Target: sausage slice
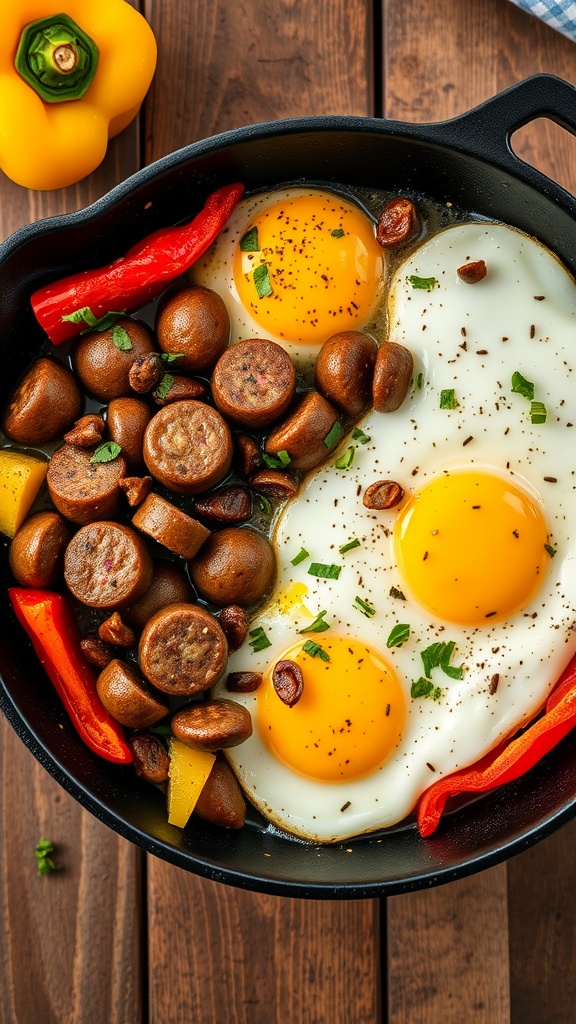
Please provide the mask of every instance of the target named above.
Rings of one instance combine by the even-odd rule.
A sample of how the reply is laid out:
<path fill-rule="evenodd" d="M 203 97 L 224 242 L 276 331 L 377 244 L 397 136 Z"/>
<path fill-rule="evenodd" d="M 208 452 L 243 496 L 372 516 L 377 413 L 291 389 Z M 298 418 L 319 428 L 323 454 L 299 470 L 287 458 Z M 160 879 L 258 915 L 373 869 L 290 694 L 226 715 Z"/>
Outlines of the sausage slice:
<path fill-rule="evenodd" d="M 22 586 L 43 588 L 53 586 L 61 577 L 64 552 L 70 538 L 70 527 L 59 513 L 51 511 L 42 511 L 26 520 L 17 532 L 10 546 L 9 560 L 12 573 Z"/>
<path fill-rule="evenodd" d="M 327 444 L 326 440 L 338 419 L 337 412 L 322 395 L 314 391 L 309 391 L 297 407 L 286 420 L 273 430 L 266 441 L 265 450 L 268 454 L 276 455 L 281 451 L 286 451 L 290 457 L 290 469 L 308 470 L 320 464 L 328 455 L 339 439 L 335 438 L 334 443 Z"/>
<path fill-rule="evenodd" d="M 152 562 L 144 542 L 135 531 L 118 523 L 103 521 L 83 526 L 74 536 L 66 549 L 64 563 L 64 575 L 67 586 L 75 597 L 84 604 L 97 608 L 119 608 L 138 600 L 146 590 L 152 578 Z"/>
<path fill-rule="evenodd" d="M 134 628 L 141 630 L 149 619 L 159 610 L 171 604 L 192 601 L 192 589 L 184 572 L 174 563 L 159 560 L 154 563 L 152 579 L 148 588 L 140 599 L 134 604 L 124 609 L 124 617 Z"/>
<path fill-rule="evenodd" d="M 274 551 L 269 541 L 261 534 L 250 528 L 227 527 L 212 534 L 208 540 L 190 564 L 192 579 L 199 592 L 208 600 L 220 606 L 231 605 L 247 606 L 260 600 L 269 589 L 275 576 L 276 562 Z"/>
<path fill-rule="evenodd" d="M 123 395 L 130 395 L 129 373 L 134 360 L 154 351 L 153 335 L 147 326 L 129 318 L 121 318 L 110 329 L 100 332 L 94 331 L 80 337 L 75 346 L 72 355 L 73 366 L 84 388 L 98 399 L 105 402 Z M 118 331 L 123 332 L 121 348 L 118 343 Z"/>
<path fill-rule="evenodd" d="M 145 430 L 151 418 L 151 413 L 145 402 L 140 399 L 127 397 L 114 399 L 108 405 L 106 420 L 109 437 L 121 447 L 123 456 L 126 460 L 129 470 L 139 470 L 143 465 L 143 440 Z"/>
<path fill-rule="evenodd" d="M 175 553 L 185 558 L 193 558 L 210 535 L 210 531 L 200 523 L 157 494 L 151 493 L 138 509 L 132 520 L 133 525 Z"/>
<path fill-rule="evenodd" d="M 285 412 L 294 396 L 296 381 L 294 366 L 289 356 L 282 347 L 271 341 L 260 339 L 249 339 L 238 343 L 225 351 L 216 364 L 212 380 L 212 390 L 215 403 L 222 413 L 241 425 L 253 428 L 263 427 L 271 423 Z"/>
<path fill-rule="evenodd" d="M 228 652 L 226 638 L 217 620 L 200 606 L 180 602 L 158 611 L 147 623 L 142 633 L 139 648 L 139 658 L 141 669 L 149 681 L 160 690 L 170 694 L 188 696 L 202 692 L 215 683 L 225 669 Z"/>
<path fill-rule="evenodd" d="M 114 659 L 102 670 L 97 680 L 97 691 L 102 703 L 115 720 L 126 727 L 140 729 L 154 725 L 168 714 L 168 706 L 151 692 L 140 676 L 135 666 L 119 659 Z"/>
<path fill-rule="evenodd" d="M 205 491 L 220 481 L 228 472 L 232 459 L 232 439 L 230 430 L 218 411 L 198 401 L 191 400 L 173 403 L 159 410 L 151 419 L 144 436 L 144 460 L 150 473 L 170 490 L 180 494 L 191 495 Z"/>
<path fill-rule="evenodd" d="M 409 388 L 413 370 L 413 358 L 411 352 L 403 346 L 393 342 L 384 342 L 379 349 L 374 372 L 373 385 L 373 403 L 375 411 L 385 413 L 396 411 L 404 401 Z"/>
<path fill-rule="evenodd" d="M 40 444 L 61 437 L 77 418 L 80 411 L 82 399 L 80 390 L 71 372 L 63 364 L 47 358 L 40 358 L 33 365 L 16 389 L 8 406 L 3 425 L 4 431 L 9 438 L 21 444 Z"/>
<path fill-rule="evenodd" d="M 51 499 L 58 510 L 68 519 L 77 524 L 83 525 L 103 518 L 114 517 L 121 505 L 121 492 L 119 484 L 126 474 L 126 462 L 122 455 L 109 462 L 90 462 L 95 450 L 65 444 L 54 453 L 49 463 L 46 480 Z"/>
<path fill-rule="evenodd" d="M 372 393 L 372 381 L 378 348 L 376 342 L 366 334 L 356 331 L 349 331 L 334 335 L 325 342 L 318 355 L 315 368 L 315 382 L 318 389 L 335 407 L 348 416 L 359 416 L 369 404 Z"/>

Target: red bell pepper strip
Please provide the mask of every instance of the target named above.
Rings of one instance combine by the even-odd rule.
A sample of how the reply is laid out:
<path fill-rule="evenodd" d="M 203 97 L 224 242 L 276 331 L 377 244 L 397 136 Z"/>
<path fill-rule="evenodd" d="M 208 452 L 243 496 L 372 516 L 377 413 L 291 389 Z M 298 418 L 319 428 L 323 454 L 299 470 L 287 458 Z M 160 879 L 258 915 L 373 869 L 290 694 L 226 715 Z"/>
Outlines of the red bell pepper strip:
<path fill-rule="evenodd" d="M 158 296 L 167 285 L 187 270 L 208 249 L 228 220 L 244 190 L 244 185 L 236 183 L 221 188 L 210 195 L 203 208 L 192 221 L 184 225 L 159 230 L 144 239 L 111 264 L 97 269 L 79 272 L 37 290 L 31 297 L 31 305 L 38 321 L 52 342 L 57 345 L 68 340 L 87 328 L 85 322 L 75 323 L 61 318 L 88 307 L 97 320 L 111 311 L 130 312 L 144 305 Z"/>
<path fill-rule="evenodd" d="M 39 659 L 60 697 L 79 735 L 89 748 L 106 760 L 124 764 L 132 762 L 132 754 L 125 741 L 122 728 L 109 714 L 101 703 L 96 690 L 96 674 L 84 657 L 80 648 L 80 632 L 73 610 L 64 597 L 54 592 L 39 589 L 11 588 L 8 592 L 17 618 L 28 634 Z"/>
<path fill-rule="evenodd" d="M 418 804 L 417 818 L 420 834 L 426 838 L 435 831 L 448 798 L 466 792 L 484 792 L 508 783 L 522 776 L 559 742 L 576 724 L 576 656 L 564 671 L 549 698 L 543 715 L 535 721 L 516 738 L 492 751 L 472 766 L 455 772 L 439 780 L 423 793 Z"/>

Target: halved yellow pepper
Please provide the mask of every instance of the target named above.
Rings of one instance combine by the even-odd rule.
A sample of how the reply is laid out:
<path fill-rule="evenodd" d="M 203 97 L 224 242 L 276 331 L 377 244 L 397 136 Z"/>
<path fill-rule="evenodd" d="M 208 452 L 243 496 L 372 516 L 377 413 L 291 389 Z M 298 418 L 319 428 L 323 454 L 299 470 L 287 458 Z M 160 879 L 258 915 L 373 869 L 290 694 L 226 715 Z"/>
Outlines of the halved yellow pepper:
<path fill-rule="evenodd" d="M 207 780 L 215 760 L 215 754 L 206 751 L 192 749 L 173 737 L 170 740 L 170 755 L 169 778 L 167 798 L 169 823 L 184 828 L 197 802 L 203 787 Z"/>
<path fill-rule="evenodd" d="M 0 44 L 0 168 L 18 184 L 35 189 L 55 189 L 75 183 L 93 171 L 105 156 L 108 140 L 127 126 L 137 113 L 152 80 L 156 63 L 156 42 L 152 31 L 145 19 L 124 0 L 16 0 L 3 8 Z M 42 78 L 38 63 L 52 59 L 52 72 L 61 70 L 63 81 L 77 73 L 73 47 L 61 45 L 51 54 L 46 25 L 67 23 L 70 18 L 79 31 L 77 37 L 87 39 L 84 49 L 96 55 L 90 72 L 93 76 L 84 94 L 79 97 L 56 102 L 41 98 L 46 94 L 41 82 L 33 88 L 34 74 Z M 26 59 L 31 71 L 25 80 L 16 68 L 17 54 L 19 66 Z M 41 23 L 36 33 L 28 27 L 35 22 Z M 38 41 L 43 32 L 46 36 L 44 47 Z"/>
<path fill-rule="evenodd" d="M 13 537 L 23 521 L 36 497 L 45 477 L 48 466 L 47 462 L 20 452 L 11 450 L 1 450 L 0 455 L 0 532 L 9 537 Z"/>

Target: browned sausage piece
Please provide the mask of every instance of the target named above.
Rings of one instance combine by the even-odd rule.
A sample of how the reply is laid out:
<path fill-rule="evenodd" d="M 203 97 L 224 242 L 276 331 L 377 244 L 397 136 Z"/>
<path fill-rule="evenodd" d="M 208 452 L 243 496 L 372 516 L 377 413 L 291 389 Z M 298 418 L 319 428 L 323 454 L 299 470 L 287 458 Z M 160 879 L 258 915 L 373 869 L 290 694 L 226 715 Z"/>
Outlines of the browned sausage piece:
<path fill-rule="evenodd" d="M 62 573 L 64 552 L 70 538 L 70 530 L 63 517 L 56 512 L 44 511 L 36 514 L 26 520 L 17 532 L 10 546 L 9 561 L 13 575 L 21 586 L 43 588 L 52 586 L 61 579 Z"/>
<path fill-rule="evenodd" d="M 153 485 L 153 481 L 151 476 L 147 476 L 141 477 L 134 476 L 124 478 L 120 481 L 119 485 L 126 497 L 128 503 L 131 507 L 135 507 L 141 504 L 148 495 Z"/>
<path fill-rule="evenodd" d="M 118 523 L 104 521 L 92 523 L 81 528 L 72 539 L 65 552 L 64 575 L 67 586 L 75 597 L 84 604 L 97 608 L 112 608 L 125 606 L 135 601 L 146 591 L 152 576 L 152 561 L 144 543 L 136 532 Z"/>
<path fill-rule="evenodd" d="M 193 749 L 211 751 L 215 751 L 235 746 L 245 741 L 253 733 L 250 711 L 235 701 L 224 699 L 199 702 L 178 711 L 171 719 L 171 726 L 174 736 Z"/>
<path fill-rule="evenodd" d="M 241 647 L 247 635 L 249 622 L 246 612 L 239 605 L 231 605 L 223 608 L 219 616 L 219 622 L 225 634 L 230 652 L 234 652 Z"/>
<path fill-rule="evenodd" d="M 99 332 L 94 331 L 80 337 L 75 346 L 72 355 L 74 369 L 85 390 L 101 401 L 105 402 L 131 393 L 129 374 L 132 364 L 136 358 L 154 351 L 153 335 L 147 326 L 132 319 L 121 318 L 109 330 Z M 130 348 L 119 348 L 113 338 L 118 338 L 118 329 L 127 334 Z M 123 345 L 127 344 L 124 338 Z"/>
<path fill-rule="evenodd" d="M 129 648 L 135 645 L 136 639 L 134 631 L 124 623 L 119 613 L 116 611 L 98 626 L 98 636 L 103 642 L 116 646 Z"/>
<path fill-rule="evenodd" d="M 196 513 L 210 522 L 218 524 L 234 524 L 243 522 L 250 518 L 252 511 L 252 502 L 250 492 L 244 487 L 236 485 L 228 485 L 220 488 L 212 493 L 208 493 L 196 499 L 194 508 Z"/>
<path fill-rule="evenodd" d="M 417 210 L 413 202 L 405 197 L 392 199 L 382 212 L 378 220 L 376 232 L 377 241 L 382 247 L 387 248 L 405 244 L 416 236 L 420 229 L 420 224 Z"/>
<path fill-rule="evenodd" d="M 290 457 L 290 469 L 308 470 L 320 464 L 328 455 L 340 438 L 341 434 L 335 437 L 333 443 L 327 445 L 326 441 L 338 419 L 337 411 L 321 395 L 314 391 L 307 392 L 297 407 L 284 422 L 274 429 L 267 439 L 265 450 L 268 454 L 276 455 L 281 451 L 286 451 Z"/>
<path fill-rule="evenodd" d="M 262 454 L 259 446 L 255 439 L 248 435 L 244 434 L 239 434 L 234 437 L 235 453 L 235 459 L 240 475 L 247 479 L 263 465 Z"/>
<path fill-rule="evenodd" d="M 213 533 L 190 564 L 192 579 L 199 592 L 208 600 L 219 606 L 234 604 L 242 606 L 250 605 L 261 599 L 271 586 L 275 575 L 276 563 L 274 551 L 268 540 L 261 534 L 250 528 L 229 527 Z"/>
<path fill-rule="evenodd" d="M 411 352 L 405 347 L 393 342 L 384 342 L 379 349 L 374 372 L 373 385 L 373 404 L 376 412 L 385 413 L 396 411 L 404 401 L 409 388 L 413 370 L 413 358 Z"/>
<path fill-rule="evenodd" d="M 33 365 L 16 389 L 8 406 L 3 425 L 4 431 L 9 438 L 21 444 L 40 444 L 62 436 L 78 417 L 82 402 L 81 392 L 71 372 L 62 364 L 47 358 L 40 358 Z"/>
<path fill-rule="evenodd" d="M 132 363 L 129 372 L 129 383 L 132 390 L 138 393 L 145 394 L 155 388 L 164 374 L 164 364 L 158 352 L 152 352 L 141 356 L 137 356 Z"/>
<path fill-rule="evenodd" d="M 201 287 L 188 287 L 171 296 L 160 310 L 156 324 L 156 332 L 160 348 L 166 352 L 183 354 L 183 358 L 178 360 L 178 369 L 185 370 L 193 373 L 210 371 L 229 344 L 230 322 L 226 307 L 222 299 L 212 290 Z"/>
<path fill-rule="evenodd" d="M 189 516 L 157 494 L 150 493 L 132 518 L 133 525 L 175 553 L 185 558 L 193 558 L 210 535 L 209 530 L 196 520 Z"/>
<path fill-rule="evenodd" d="M 67 518 L 73 522 L 81 525 L 101 519 L 115 516 L 121 505 L 121 494 L 119 482 L 126 474 L 126 463 L 122 455 L 109 462 L 90 462 L 95 450 L 82 448 L 66 444 L 55 452 L 49 463 L 46 480 L 51 499 L 58 510 Z"/>
<path fill-rule="evenodd" d="M 141 729 L 155 724 L 168 714 L 168 706 L 150 691 L 134 665 L 119 659 L 113 659 L 102 671 L 97 680 L 97 692 L 103 705 L 116 721 L 129 728 Z"/>
<path fill-rule="evenodd" d="M 280 417 L 286 410 L 294 397 L 296 381 L 294 365 L 286 351 L 274 342 L 261 339 L 251 339 L 239 342 L 225 351 L 216 364 L 212 379 L 212 390 L 214 401 L 222 413 L 239 424 L 253 428 L 265 427 Z"/>
<path fill-rule="evenodd" d="M 297 494 L 299 487 L 299 482 L 295 475 L 289 472 L 284 472 L 280 470 L 268 469 L 262 469 L 250 478 L 250 483 L 253 489 L 275 498 L 285 499 L 289 499 L 293 497 Z"/>
<path fill-rule="evenodd" d="M 232 771 L 223 758 L 217 757 L 212 769 L 196 803 L 193 814 L 219 827 L 238 829 L 242 828 L 245 820 L 246 804 L 239 785 Z"/>
<path fill-rule="evenodd" d="M 94 414 L 87 414 L 76 421 L 72 429 L 67 432 L 64 436 L 64 441 L 69 444 L 75 445 L 81 447 L 92 447 L 97 446 L 101 443 L 105 427 L 104 421 L 101 417 Z"/>
<path fill-rule="evenodd" d="M 97 636 L 91 635 L 84 638 L 80 641 L 80 647 L 84 656 L 89 663 L 103 669 L 117 656 L 115 650 Z"/>
<path fill-rule="evenodd" d="M 154 784 L 160 784 L 167 781 L 169 776 L 169 757 L 160 739 L 151 733 L 136 733 L 129 738 L 128 744 L 133 756 L 135 770 L 138 776 Z"/>
<path fill-rule="evenodd" d="M 145 402 L 135 398 L 118 398 L 111 401 L 108 406 L 106 420 L 109 437 L 121 447 L 123 456 L 126 460 L 129 469 L 133 471 L 141 468 L 143 464 L 143 443 L 144 433 L 149 422 L 152 414 Z"/>
<path fill-rule="evenodd" d="M 180 494 L 191 495 L 203 492 L 218 483 L 228 473 L 232 458 L 232 440 L 229 428 L 218 411 L 200 402 L 191 400 L 173 403 L 158 411 L 151 419 L 144 436 L 144 460 L 150 473 L 170 490 Z"/>
<path fill-rule="evenodd" d="M 152 579 L 146 592 L 136 603 L 124 609 L 123 613 L 124 617 L 135 628 L 141 630 L 149 619 L 158 611 L 170 604 L 192 601 L 192 590 L 185 574 L 178 566 L 172 563 L 158 560 L 154 562 Z"/>
<path fill-rule="evenodd" d="M 204 385 L 192 378 L 167 372 L 165 373 L 158 386 L 152 393 L 152 397 L 156 405 L 163 406 L 178 401 L 194 399 L 200 399 L 205 393 L 206 389 Z"/>
<path fill-rule="evenodd" d="M 359 416 L 369 405 L 372 393 L 372 382 L 378 349 L 376 342 L 366 334 L 356 331 L 349 331 L 334 335 L 324 343 L 318 355 L 315 368 L 315 383 L 317 388 L 335 407 L 348 416 Z"/>
<path fill-rule="evenodd" d="M 203 692 L 215 683 L 225 669 L 228 651 L 225 636 L 217 620 L 200 606 L 180 602 L 159 610 L 147 623 L 142 633 L 139 648 L 139 660 L 142 671 L 152 684 L 166 693 L 187 696 Z"/>

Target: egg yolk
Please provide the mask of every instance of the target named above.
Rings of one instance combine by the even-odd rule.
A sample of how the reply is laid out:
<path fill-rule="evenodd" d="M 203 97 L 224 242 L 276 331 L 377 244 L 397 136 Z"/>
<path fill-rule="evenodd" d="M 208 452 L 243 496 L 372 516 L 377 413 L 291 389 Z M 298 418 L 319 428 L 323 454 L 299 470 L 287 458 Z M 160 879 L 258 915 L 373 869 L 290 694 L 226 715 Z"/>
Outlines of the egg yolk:
<path fill-rule="evenodd" d="M 303 677 L 303 690 L 299 700 L 291 708 L 281 700 L 274 688 L 272 679 L 277 660 L 270 665 L 258 693 L 258 727 L 265 743 L 275 755 L 301 774 L 314 779 L 337 782 L 362 776 L 377 768 L 397 746 L 402 734 L 406 712 L 403 691 L 393 669 L 374 649 L 363 643 L 336 635 L 327 639 L 322 635 L 322 649 L 330 660 L 304 653 L 302 638 L 286 650 L 277 661 L 287 659 L 300 667 Z"/>
<path fill-rule="evenodd" d="M 235 253 L 234 278 L 240 301 L 265 332 L 293 342 L 322 343 L 333 334 L 360 327 L 367 321 L 379 297 L 384 264 L 382 250 L 376 241 L 373 223 L 361 209 L 338 197 L 325 193 L 307 193 L 279 201 L 254 215 Z M 248 245 L 253 246 L 252 251 L 241 251 Z"/>
<path fill-rule="evenodd" d="M 403 508 L 395 525 L 394 544 L 397 564 L 407 589 L 416 600 L 434 615 L 451 622 L 476 626 L 489 624 L 525 607 L 541 585 L 550 556 L 545 549 L 548 539 L 547 527 L 540 506 L 531 495 L 509 477 L 486 471 L 470 470 L 443 475 L 415 493 Z"/>

